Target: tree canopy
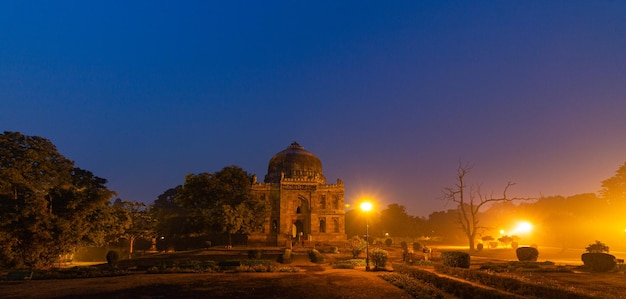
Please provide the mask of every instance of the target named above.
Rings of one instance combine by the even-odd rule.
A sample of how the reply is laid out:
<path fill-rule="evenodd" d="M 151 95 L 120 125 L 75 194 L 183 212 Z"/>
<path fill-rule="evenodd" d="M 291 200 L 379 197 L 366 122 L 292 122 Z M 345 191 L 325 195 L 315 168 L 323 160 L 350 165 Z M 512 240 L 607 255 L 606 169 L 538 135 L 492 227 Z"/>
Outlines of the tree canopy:
<path fill-rule="evenodd" d="M 386 209 L 381 211 L 380 216 L 380 223 L 384 231 L 392 236 L 405 237 L 419 237 L 424 235 L 424 229 L 423 220 L 418 217 L 415 217 L 408 214 L 404 206 L 397 204 L 390 204 Z"/>
<path fill-rule="evenodd" d="M 626 207 L 626 162 L 616 171 L 615 175 L 601 182 L 602 188 L 600 192 L 602 196 L 606 199 L 608 203 L 616 207 Z"/>
<path fill-rule="evenodd" d="M 191 174 L 186 176 L 184 185 L 177 192 L 175 201 L 186 209 L 190 225 L 190 230 L 202 233 L 222 232 L 231 235 L 235 233 L 248 234 L 262 229 L 270 210 L 269 202 L 251 195 L 252 176 L 239 167 L 235 166 L 228 166 L 213 174 L 209 173 Z"/>
<path fill-rule="evenodd" d="M 81 245 L 101 245 L 105 242 L 109 217 L 109 200 L 115 193 L 105 187 L 106 180 L 98 177 L 88 171 L 75 167 L 73 162 L 59 153 L 53 143 L 42 137 L 23 135 L 17 132 L 4 132 L 0 137 L 0 215 L 0 236 L 3 241 L 0 245 L 0 264 L 7 266 L 27 266 L 36 267 L 48 265 L 58 259 L 59 255 L 71 252 Z"/>

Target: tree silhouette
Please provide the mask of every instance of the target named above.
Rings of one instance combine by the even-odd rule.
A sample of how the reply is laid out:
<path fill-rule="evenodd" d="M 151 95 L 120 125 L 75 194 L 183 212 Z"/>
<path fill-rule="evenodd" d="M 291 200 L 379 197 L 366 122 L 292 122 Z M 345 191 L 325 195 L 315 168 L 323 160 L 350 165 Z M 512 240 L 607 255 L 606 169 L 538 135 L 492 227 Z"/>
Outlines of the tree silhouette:
<path fill-rule="evenodd" d="M 102 245 L 106 238 L 106 228 L 111 224 L 109 200 L 116 193 L 105 188 L 106 180 L 98 177 L 87 171 L 74 166 L 73 162 L 59 153 L 53 143 L 43 137 L 22 135 L 18 132 L 4 132 L 0 137 L 0 240 L 0 266 L 17 267 L 25 266 L 34 267 L 43 267 L 51 265 L 61 255 L 73 252 L 80 245 Z"/>
<path fill-rule="evenodd" d="M 480 226 L 478 216 L 480 211 L 485 205 L 490 203 L 511 201 L 520 200 L 527 200 L 527 198 L 508 198 L 507 193 L 508 189 L 515 184 L 508 181 L 505 186 L 501 197 L 493 197 L 493 195 L 487 196 L 482 193 L 479 185 L 475 185 L 467 186 L 465 181 L 466 177 L 470 172 L 472 168 L 470 165 L 459 164 L 456 177 L 457 181 L 454 187 L 448 187 L 443 189 L 443 199 L 457 204 L 457 220 L 460 227 L 469 242 L 469 250 L 474 252 L 476 236 L 487 227 Z"/>
<path fill-rule="evenodd" d="M 203 173 L 196 175 L 191 174 L 186 176 L 184 184 L 177 194 L 176 201 L 188 211 L 193 227 L 199 233 L 223 232 L 229 234 L 230 241 L 232 234 L 238 233 L 247 234 L 262 230 L 270 211 L 270 206 L 268 201 L 251 195 L 251 188 L 252 176 L 239 167 L 235 166 L 227 166 L 215 174 Z"/>

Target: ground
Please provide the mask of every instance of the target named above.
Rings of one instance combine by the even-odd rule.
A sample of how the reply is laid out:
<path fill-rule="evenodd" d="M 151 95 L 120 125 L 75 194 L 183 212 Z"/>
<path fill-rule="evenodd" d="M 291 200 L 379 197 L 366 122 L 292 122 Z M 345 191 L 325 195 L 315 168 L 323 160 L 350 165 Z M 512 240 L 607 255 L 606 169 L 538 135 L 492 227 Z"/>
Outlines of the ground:
<path fill-rule="evenodd" d="M 367 272 L 363 269 L 332 269 L 326 266 L 298 264 L 301 271 L 294 273 L 212 273 L 190 274 L 138 274 L 125 276 L 98 278 L 55 280 L 38 280 L 0 283 L 0 297 L 5 298 L 170 298 L 299 298 L 411 298 L 408 294 L 383 280 L 380 276 L 383 272 Z"/>
<path fill-rule="evenodd" d="M 259 273 L 211 273 L 189 274 L 134 274 L 126 276 L 94 278 L 54 280 L 10 281 L 0 281 L 0 298 L 190 298 L 300 298 L 411 298 L 408 294 L 383 280 L 380 276 L 387 272 L 366 272 L 363 266 L 352 269 L 334 269 L 328 264 L 312 264 L 303 254 L 290 265 L 301 270 L 295 273 L 285 272 Z M 626 273 L 591 273 L 575 271 L 562 273 L 558 272 L 536 273 L 510 273 L 525 280 L 582 290 L 599 298 L 626 298 Z M 504 262 L 516 259 L 509 249 L 498 251 L 484 251 L 472 257 L 472 269 L 485 262 Z M 568 264 L 580 264 L 579 252 L 565 253 L 543 249 L 539 260 L 550 260 Z M 243 250 L 238 254 L 246 255 L 247 251 Z M 392 261 L 398 257 L 392 255 Z"/>

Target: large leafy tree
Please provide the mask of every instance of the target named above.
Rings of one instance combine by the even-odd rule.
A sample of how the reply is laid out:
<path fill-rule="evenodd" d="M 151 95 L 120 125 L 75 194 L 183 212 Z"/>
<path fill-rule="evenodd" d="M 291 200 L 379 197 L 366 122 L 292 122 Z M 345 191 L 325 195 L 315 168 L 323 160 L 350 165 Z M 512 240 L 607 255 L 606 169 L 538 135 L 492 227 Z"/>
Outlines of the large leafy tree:
<path fill-rule="evenodd" d="M 600 192 L 602 196 L 606 199 L 609 204 L 615 207 L 626 207 L 626 162 L 616 171 L 615 175 L 601 182 L 601 186 L 602 188 Z"/>
<path fill-rule="evenodd" d="M 380 216 L 380 225 L 385 232 L 393 236 L 406 237 L 421 237 L 424 233 L 424 220 L 410 215 L 406 212 L 406 208 L 404 206 L 397 204 L 390 204 L 386 209 L 381 211 Z"/>
<path fill-rule="evenodd" d="M 156 224 L 149 207 L 140 202 L 123 201 L 119 198 L 115 200 L 113 207 L 116 214 L 115 217 L 118 223 L 123 224 L 122 232 L 118 236 L 118 238 L 128 240 L 128 259 L 132 259 L 135 242 L 139 239 L 148 239 L 155 236 L 155 231 L 154 229 Z"/>
<path fill-rule="evenodd" d="M 53 143 L 42 137 L 23 135 L 17 132 L 4 132 L 0 137 L 0 237 L 4 242 L 0 242 L 0 264 L 11 267 L 26 266 L 37 267 L 49 265 L 62 254 L 69 253 L 82 245 L 102 245 L 108 233 L 104 230 L 110 223 L 108 201 L 115 193 L 105 188 L 106 180 L 93 175 L 91 172 L 75 167 L 73 162 L 59 153 Z"/>
<path fill-rule="evenodd" d="M 176 186 L 178 187 L 168 189 L 162 194 L 158 196 L 151 208 L 152 216 L 156 221 L 155 231 L 159 236 L 176 237 L 183 236 L 189 234 L 190 231 L 189 226 L 187 221 L 188 215 L 187 211 L 179 204 L 175 201 L 176 197 L 182 186 Z"/>
<path fill-rule="evenodd" d="M 214 174 L 204 173 L 196 175 L 190 174 L 186 176 L 184 185 L 177 191 L 176 202 L 187 210 L 191 224 L 191 228 L 200 233 L 222 232 L 231 235 L 237 233 L 246 234 L 261 231 L 270 211 L 269 202 L 251 195 L 252 176 L 239 167 L 235 166 L 228 166 Z"/>

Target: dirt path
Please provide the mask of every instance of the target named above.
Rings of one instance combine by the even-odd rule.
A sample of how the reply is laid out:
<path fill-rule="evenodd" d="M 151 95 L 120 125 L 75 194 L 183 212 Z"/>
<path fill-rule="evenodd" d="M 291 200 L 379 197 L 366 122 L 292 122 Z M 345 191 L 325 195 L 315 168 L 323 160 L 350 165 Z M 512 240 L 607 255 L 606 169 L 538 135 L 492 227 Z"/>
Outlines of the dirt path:
<path fill-rule="evenodd" d="M 381 273 L 369 272 L 362 270 L 331 269 L 320 271 L 302 269 L 304 270 L 296 273 L 213 273 L 191 274 L 136 274 L 127 276 L 99 278 L 8 282 L 0 282 L 0 297 L 5 298 L 180 298 L 296 298 L 302 299 L 311 298 L 411 298 L 408 294 L 380 278 Z"/>

